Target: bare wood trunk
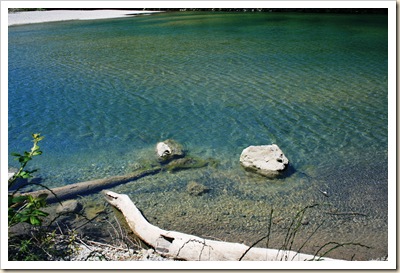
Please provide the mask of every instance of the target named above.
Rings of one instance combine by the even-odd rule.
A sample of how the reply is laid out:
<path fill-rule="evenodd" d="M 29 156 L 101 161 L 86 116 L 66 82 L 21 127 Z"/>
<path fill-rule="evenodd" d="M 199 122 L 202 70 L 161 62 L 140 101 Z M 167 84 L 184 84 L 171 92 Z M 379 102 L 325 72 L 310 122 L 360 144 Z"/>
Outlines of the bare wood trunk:
<path fill-rule="evenodd" d="M 48 195 L 47 199 L 47 203 L 52 203 L 58 200 L 63 200 L 71 198 L 75 198 L 78 196 L 100 191 L 104 189 L 112 187 L 117 185 L 135 180 L 145 176 L 155 174 L 161 171 L 162 167 L 155 167 L 148 170 L 140 170 L 127 175 L 109 177 L 109 178 L 100 179 L 82 182 L 64 186 L 51 189 L 52 193 L 46 189 L 20 194 L 23 195 L 30 195 L 34 197 L 38 197 L 39 195 L 46 194 Z"/>
<path fill-rule="evenodd" d="M 127 195 L 117 193 L 110 191 L 103 191 L 107 201 L 121 211 L 132 231 L 144 241 L 155 249 L 159 254 L 173 258 L 191 261 L 238 261 L 246 251 L 248 251 L 241 260 L 256 261 L 301 261 L 319 259 L 313 255 L 304 254 L 292 251 L 252 247 L 249 251 L 249 247 L 243 244 L 204 239 L 196 236 L 179 232 L 163 230 L 158 227 L 151 224 L 145 219 L 139 210 Z M 333 260 L 335 259 L 323 258 L 323 260 Z"/>

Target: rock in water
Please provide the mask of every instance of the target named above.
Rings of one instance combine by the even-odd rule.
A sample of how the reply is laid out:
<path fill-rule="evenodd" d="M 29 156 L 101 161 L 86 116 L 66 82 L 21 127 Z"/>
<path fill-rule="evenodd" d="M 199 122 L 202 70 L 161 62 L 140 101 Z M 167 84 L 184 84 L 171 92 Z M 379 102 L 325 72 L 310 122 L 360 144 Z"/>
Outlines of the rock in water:
<path fill-rule="evenodd" d="M 240 162 L 243 167 L 248 171 L 252 171 L 267 177 L 275 177 L 282 173 L 281 172 L 285 170 L 289 162 L 288 160 L 281 150 L 275 143 L 271 145 L 251 146 L 244 149 L 240 157 Z"/>
<path fill-rule="evenodd" d="M 68 201 L 64 201 L 57 207 L 56 212 L 60 214 L 73 213 L 79 212 L 82 208 L 82 205 L 76 200 L 66 200 Z"/>
<path fill-rule="evenodd" d="M 202 184 L 196 182 L 196 181 L 192 181 L 187 184 L 187 191 L 190 195 L 199 196 L 210 191 L 210 188 L 207 187 Z"/>
<path fill-rule="evenodd" d="M 17 178 L 9 188 L 8 190 L 11 191 L 13 191 L 17 189 L 21 189 L 22 187 L 28 183 L 28 179 L 20 178 L 21 177 Z M 14 168 L 9 168 L 8 171 L 8 182 L 18 171 L 18 170 Z"/>
<path fill-rule="evenodd" d="M 15 173 L 13 172 L 9 173 L 11 172 L 8 172 L 8 179 L 9 179 L 15 175 Z"/>
<path fill-rule="evenodd" d="M 157 143 L 156 148 L 156 150 L 159 161 L 166 162 L 170 161 L 170 160 L 182 157 L 186 156 L 185 155 L 182 145 L 171 139 L 169 139 L 164 141 Z"/>
<path fill-rule="evenodd" d="M 186 158 L 181 158 L 174 160 L 170 162 L 166 165 L 166 170 L 169 172 L 173 172 L 182 170 L 186 169 L 201 168 L 207 166 L 209 162 L 205 160 L 198 158 L 188 157 L 184 157 Z"/>

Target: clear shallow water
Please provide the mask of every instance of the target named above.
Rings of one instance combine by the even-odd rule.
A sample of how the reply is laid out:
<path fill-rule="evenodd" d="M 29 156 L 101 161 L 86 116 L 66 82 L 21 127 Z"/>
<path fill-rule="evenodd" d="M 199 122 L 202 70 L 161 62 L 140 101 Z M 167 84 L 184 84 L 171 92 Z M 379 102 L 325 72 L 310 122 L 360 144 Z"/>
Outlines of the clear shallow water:
<path fill-rule="evenodd" d="M 143 161 L 153 157 L 155 143 L 170 137 L 184 144 L 190 153 L 205 158 L 212 157 L 220 161 L 220 166 L 172 174 L 166 173 L 117 187 L 118 191 L 136 195 L 137 202 L 144 202 L 141 208 L 154 216 L 161 225 L 221 237 L 228 230 L 232 239 L 254 241 L 265 229 L 271 206 L 280 211 L 286 218 L 294 210 L 314 202 L 327 202 L 340 211 L 358 211 L 368 215 L 355 227 L 357 219 L 330 219 L 320 240 L 326 240 L 334 232 L 334 238 L 354 239 L 354 234 L 373 244 L 376 249 L 364 251 L 359 259 L 385 256 L 387 249 L 387 151 L 388 136 L 387 75 L 387 17 L 363 15 L 173 13 L 111 20 L 65 22 L 9 27 L 9 152 L 27 150 L 30 146 L 30 133 L 39 132 L 46 137 L 42 144 L 43 154 L 31 165 L 39 168 L 43 184 L 57 186 L 89 179 L 125 173 L 136 168 Z M 239 166 L 239 155 L 246 146 L 277 143 L 290 161 L 294 173 L 288 177 L 273 181 L 246 174 Z M 196 198 L 188 196 L 184 189 L 190 180 L 196 180 L 213 188 L 207 196 Z M 175 214 L 164 215 L 164 207 L 173 207 L 182 219 L 177 225 L 171 220 Z M 327 200 L 317 189 L 327 190 L 334 194 Z M 219 219 L 209 223 L 210 216 L 204 211 L 209 211 Z M 252 221 L 240 214 L 254 216 Z M 9 165 L 16 164 L 10 157 Z M 322 213 L 314 219 L 323 219 Z"/>

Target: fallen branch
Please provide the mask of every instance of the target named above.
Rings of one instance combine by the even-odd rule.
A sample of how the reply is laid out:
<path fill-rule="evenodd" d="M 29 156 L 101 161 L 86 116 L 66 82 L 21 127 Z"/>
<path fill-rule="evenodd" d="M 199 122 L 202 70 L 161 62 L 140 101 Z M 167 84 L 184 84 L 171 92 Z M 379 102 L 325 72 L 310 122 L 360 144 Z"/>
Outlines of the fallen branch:
<path fill-rule="evenodd" d="M 41 195 L 47 195 L 47 203 L 59 202 L 62 200 L 75 198 L 78 196 L 100 191 L 104 189 L 110 188 L 120 184 L 132 181 L 143 177 L 149 175 L 157 174 L 161 171 L 166 171 L 170 172 L 187 169 L 206 167 L 209 163 L 216 164 L 215 160 L 211 159 L 204 160 L 199 158 L 189 157 L 181 158 L 172 161 L 164 165 L 155 166 L 149 169 L 143 170 L 139 170 L 130 174 L 119 176 L 115 176 L 107 178 L 87 181 L 50 189 L 40 184 L 33 183 L 29 183 L 29 185 L 38 185 L 45 188 L 45 190 L 41 190 L 19 194 L 15 193 L 21 188 L 18 188 L 13 194 L 14 196 L 25 195 L 30 195 L 33 197 L 37 197 Z"/>
<path fill-rule="evenodd" d="M 127 195 L 117 193 L 110 191 L 103 191 L 104 196 L 109 203 L 121 211 L 132 231 L 145 242 L 152 247 L 161 255 L 176 259 L 192 261 L 237 261 L 241 260 L 254 261 L 294 261 L 317 260 L 336 260 L 334 259 L 318 257 L 314 255 L 303 254 L 293 251 L 251 247 L 238 243 L 220 241 L 205 239 L 192 235 L 174 231 L 167 231 L 151 224 L 146 220 L 139 210 Z"/>
<path fill-rule="evenodd" d="M 160 167 L 156 167 L 146 170 L 140 170 L 127 175 L 109 177 L 109 178 L 100 179 L 82 182 L 68 185 L 51 189 L 51 195 L 48 189 L 31 192 L 24 193 L 19 195 L 30 195 L 34 197 L 37 197 L 43 194 L 48 195 L 46 199 L 47 203 L 54 203 L 54 202 L 71 198 L 75 198 L 80 195 L 91 193 L 115 186 L 120 184 L 132 181 L 143 177 L 149 175 L 155 174 L 161 171 L 163 169 Z M 19 194 L 14 195 L 18 196 Z"/>

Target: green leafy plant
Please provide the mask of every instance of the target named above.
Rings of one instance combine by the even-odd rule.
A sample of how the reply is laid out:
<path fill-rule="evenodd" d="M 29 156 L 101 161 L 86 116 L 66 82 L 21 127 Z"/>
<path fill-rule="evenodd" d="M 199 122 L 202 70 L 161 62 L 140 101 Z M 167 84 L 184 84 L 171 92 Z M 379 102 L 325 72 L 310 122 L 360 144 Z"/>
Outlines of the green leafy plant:
<path fill-rule="evenodd" d="M 45 217 L 49 214 L 40 209 L 46 206 L 46 199 L 47 195 L 43 196 L 40 196 L 36 198 L 29 195 L 26 196 L 16 196 L 18 197 L 9 196 L 8 203 L 8 223 L 9 227 L 19 223 L 26 222 L 32 225 L 36 225 L 38 226 L 42 224 L 42 220 L 41 217 Z"/>
<path fill-rule="evenodd" d="M 29 171 L 25 169 L 28 162 L 32 160 L 34 156 L 41 155 L 42 153 L 38 144 L 42 139 L 43 141 L 44 136 L 40 136 L 40 134 L 32 134 L 34 144 L 30 152 L 25 151 L 22 155 L 17 153 L 11 153 L 11 155 L 16 157 L 20 164 L 20 167 L 16 173 L 9 179 L 8 183 L 10 188 L 16 181 L 19 178 L 27 179 L 32 177 L 32 173 L 36 172 L 38 170 L 35 170 Z"/>
<path fill-rule="evenodd" d="M 28 195 L 16 195 L 16 192 L 22 187 L 19 187 L 12 193 L 8 195 L 8 226 L 10 227 L 19 223 L 25 222 L 35 226 L 40 226 L 42 223 L 42 217 L 48 216 L 48 213 L 41 210 L 42 208 L 46 206 L 46 200 L 47 194 L 42 195 L 35 197 Z M 16 183 L 17 179 L 27 179 L 32 177 L 32 174 L 38 170 L 32 170 L 30 171 L 26 169 L 28 162 L 32 160 L 34 156 L 42 155 L 42 152 L 38 144 L 44 137 L 39 134 L 32 134 L 34 144 L 29 152 L 25 151 L 23 154 L 13 153 L 11 155 L 15 156 L 21 165 L 18 170 L 8 181 L 9 189 Z"/>
<path fill-rule="evenodd" d="M 34 226 L 29 233 L 24 233 L 20 235 L 11 237 L 9 241 L 9 260 L 16 261 L 44 261 L 65 260 L 69 260 L 75 251 L 78 251 L 79 244 L 77 244 L 78 236 L 75 231 L 69 231 L 68 234 L 57 234 L 56 230 L 51 231 L 47 228 L 42 226 L 40 227 Z"/>

